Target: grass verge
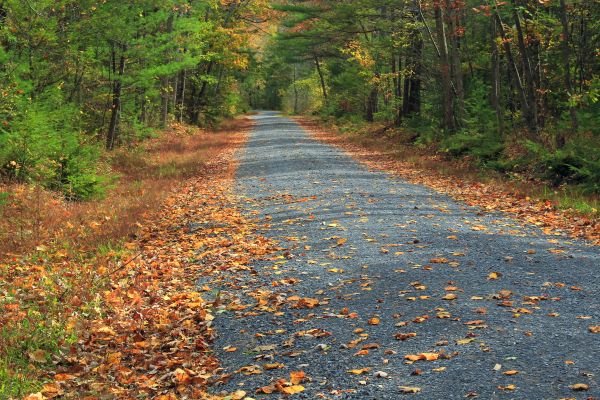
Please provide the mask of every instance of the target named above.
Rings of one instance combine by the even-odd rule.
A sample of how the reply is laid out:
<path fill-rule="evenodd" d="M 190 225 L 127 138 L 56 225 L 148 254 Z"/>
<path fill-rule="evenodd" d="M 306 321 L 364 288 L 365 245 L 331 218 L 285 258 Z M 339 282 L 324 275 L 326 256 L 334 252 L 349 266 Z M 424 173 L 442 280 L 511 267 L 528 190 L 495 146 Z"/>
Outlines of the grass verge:
<path fill-rule="evenodd" d="M 565 232 L 574 237 L 584 238 L 596 244 L 600 244 L 600 198 L 596 195 L 585 194 L 580 188 L 566 185 L 559 188 L 553 188 L 546 182 L 518 175 L 508 176 L 495 171 L 479 167 L 474 160 L 467 157 L 454 158 L 431 147 L 416 147 L 410 143 L 410 138 L 400 132 L 393 132 L 377 124 L 363 124 L 326 120 L 316 117 L 296 117 L 297 121 L 315 135 L 318 139 L 343 148 L 354 157 L 373 168 L 387 171 L 401 176 L 411 182 L 426 185 L 460 200 L 485 209 L 503 211 L 516 215 L 538 226 L 547 233 Z"/>
<path fill-rule="evenodd" d="M 112 188 L 104 199 L 82 203 L 68 202 L 58 195 L 35 186 L 19 185 L 0 185 L 0 193 L 4 193 L 0 207 L 0 399 L 18 398 L 39 390 L 47 397 L 53 397 L 53 386 L 44 386 L 49 377 L 48 373 L 70 357 L 80 333 L 88 329 L 88 322 L 105 314 L 107 305 L 102 293 L 115 285 L 115 276 L 138 256 L 126 242 L 136 237 L 148 219 L 156 214 L 167 197 L 186 179 L 207 173 L 207 166 L 212 159 L 231 147 L 232 141 L 239 140 L 239 133 L 250 126 L 249 119 L 238 119 L 224 123 L 219 130 L 209 132 L 176 124 L 159 136 L 133 147 L 120 149 L 106 156 L 106 167 L 117 176 Z"/>

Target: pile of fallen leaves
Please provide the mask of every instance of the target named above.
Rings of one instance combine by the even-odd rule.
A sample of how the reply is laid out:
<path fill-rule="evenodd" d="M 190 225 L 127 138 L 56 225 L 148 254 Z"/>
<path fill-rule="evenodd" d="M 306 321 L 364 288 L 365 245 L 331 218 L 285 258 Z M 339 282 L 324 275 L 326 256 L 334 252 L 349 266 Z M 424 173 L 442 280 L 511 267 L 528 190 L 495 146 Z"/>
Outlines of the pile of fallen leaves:
<path fill-rule="evenodd" d="M 205 391 L 217 367 L 217 361 L 210 352 L 209 344 L 214 335 L 211 325 L 218 298 L 209 287 L 196 285 L 202 275 L 212 275 L 227 270 L 246 269 L 251 260 L 262 257 L 274 250 L 274 243 L 254 233 L 256 227 L 239 213 L 231 188 L 234 170 L 233 155 L 237 146 L 233 146 L 208 163 L 202 174 L 183 182 L 166 200 L 157 215 L 147 220 L 134 241 L 127 243 L 128 254 L 108 271 L 97 271 L 110 275 L 110 287 L 102 293 L 99 302 L 102 309 L 100 316 L 89 322 L 86 330 L 76 343 L 63 349 L 60 357 L 56 357 L 57 369 L 50 376 L 51 382 L 46 384 L 40 392 L 30 395 L 27 399 L 41 399 L 59 397 L 85 399 L 113 398 L 132 399 L 146 396 L 159 399 L 192 398 L 213 398 Z"/>
<path fill-rule="evenodd" d="M 436 170 L 419 168 L 413 163 L 354 144 L 347 140 L 341 135 L 334 133 L 334 129 L 326 129 L 320 126 L 313 120 L 305 118 L 297 118 L 298 122 L 318 140 L 334 145 L 343 149 L 351 156 L 375 170 L 382 170 L 400 176 L 410 182 L 427 186 L 441 193 L 446 194 L 471 206 L 476 206 L 489 211 L 500 211 L 509 213 L 530 224 L 536 225 L 547 235 L 566 233 L 571 237 L 584 238 L 596 245 L 600 245 L 600 219 L 579 215 L 577 213 L 559 209 L 551 201 L 534 199 L 504 187 L 470 180 L 464 180 L 454 176 L 443 174 Z"/>

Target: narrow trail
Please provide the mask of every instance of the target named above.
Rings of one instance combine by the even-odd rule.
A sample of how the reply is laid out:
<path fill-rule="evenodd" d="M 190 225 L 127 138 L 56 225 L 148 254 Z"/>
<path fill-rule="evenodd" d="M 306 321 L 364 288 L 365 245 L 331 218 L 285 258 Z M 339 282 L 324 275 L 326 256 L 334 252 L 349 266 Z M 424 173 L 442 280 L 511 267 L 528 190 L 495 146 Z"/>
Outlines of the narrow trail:
<path fill-rule="evenodd" d="M 384 173 L 370 171 L 334 147 L 317 142 L 293 121 L 269 111 L 255 115 L 256 124 L 246 148 L 241 152 L 236 187 L 246 212 L 263 223 L 265 236 L 278 240 L 285 249 L 275 258 L 258 262 L 250 272 L 231 272 L 230 283 L 220 288 L 228 310 L 217 315 L 214 322 L 218 336 L 214 347 L 227 379 L 212 392 L 244 390 L 253 398 L 277 398 L 286 396 L 272 384 L 281 378 L 289 381 L 291 371 L 304 371 L 303 390 L 292 398 L 397 399 L 405 392 L 419 392 L 404 396 L 427 399 L 478 397 L 484 399 L 531 399 L 588 398 L 600 395 L 599 376 L 600 334 L 594 334 L 590 327 L 600 325 L 600 249 L 562 237 L 547 236 L 501 214 L 485 214 L 424 187 L 410 184 Z M 576 383 L 589 385 L 587 392 L 572 390 Z"/>

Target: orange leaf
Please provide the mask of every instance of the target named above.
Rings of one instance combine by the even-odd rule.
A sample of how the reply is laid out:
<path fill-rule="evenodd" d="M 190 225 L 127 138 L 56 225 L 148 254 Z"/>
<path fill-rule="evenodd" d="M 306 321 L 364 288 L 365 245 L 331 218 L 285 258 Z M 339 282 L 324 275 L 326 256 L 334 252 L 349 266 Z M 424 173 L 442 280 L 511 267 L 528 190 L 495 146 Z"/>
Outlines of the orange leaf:
<path fill-rule="evenodd" d="M 295 385 L 300 383 L 306 379 L 306 375 L 304 371 L 294 371 L 290 372 L 290 382 Z"/>

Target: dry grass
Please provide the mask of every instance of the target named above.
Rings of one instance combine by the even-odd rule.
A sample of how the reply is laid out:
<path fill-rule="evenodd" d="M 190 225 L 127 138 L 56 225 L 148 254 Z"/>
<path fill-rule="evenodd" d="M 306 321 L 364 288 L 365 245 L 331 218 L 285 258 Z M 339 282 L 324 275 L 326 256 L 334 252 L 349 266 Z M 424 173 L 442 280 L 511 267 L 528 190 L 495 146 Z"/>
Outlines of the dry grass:
<path fill-rule="evenodd" d="M 230 133 L 246 128 L 250 122 L 245 119 L 236 119 L 225 123 L 219 130 L 209 132 L 176 124 L 158 137 L 129 148 L 122 148 L 107 156 L 107 163 L 118 178 L 103 200 L 84 202 L 69 202 L 57 194 L 35 186 L 21 184 L 0 186 L 0 192 L 11 193 L 5 204 L 0 210 L 0 257 L 15 258 L 36 250 L 57 247 L 71 249 L 79 252 L 110 245 L 134 233 L 136 229 L 136 224 L 157 206 L 173 186 L 182 180 L 195 175 L 201 171 L 206 160 L 226 147 L 231 141 Z"/>
<path fill-rule="evenodd" d="M 34 186 L 20 185 L 0 186 L 0 192 L 11 193 L 0 210 L 0 398 L 16 398 L 39 389 L 43 369 L 49 365 L 55 354 L 65 349 L 76 340 L 77 332 L 86 327 L 84 321 L 104 312 L 101 293 L 120 282 L 113 282 L 115 273 L 137 256 L 121 246 L 139 232 L 145 221 L 157 213 L 167 196 L 177 190 L 185 190 L 185 179 L 195 177 L 209 178 L 213 172 L 206 162 L 243 141 L 245 132 L 251 125 L 250 119 L 237 119 L 226 124 L 219 130 L 209 132 L 178 125 L 158 137 L 125 149 L 121 149 L 106 156 L 106 165 L 118 176 L 103 200 L 76 203 L 67 201 L 58 195 Z"/>
<path fill-rule="evenodd" d="M 520 197 L 549 201 L 569 213 L 596 219 L 600 216 L 600 196 L 592 194 L 585 193 L 579 188 L 567 185 L 558 188 L 552 187 L 544 181 L 527 176 L 508 175 L 489 169 L 482 169 L 475 160 L 468 157 L 454 158 L 441 153 L 434 147 L 417 147 L 412 144 L 412 135 L 393 129 L 388 129 L 382 134 L 383 125 L 375 123 L 354 127 L 327 125 L 330 129 L 338 132 L 344 142 L 356 148 L 362 148 L 368 153 L 375 153 L 379 156 L 391 160 L 400 161 L 417 170 L 429 171 L 444 177 L 456 178 L 462 181 L 476 183 L 483 183 L 500 188 L 505 192 L 512 193 Z M 301 118 L 302 124 L 310 129 L 319 130 L 323 123 L 315 119 Z M 523 152 L 523 148 L 513 144 L 512 153 Z M 332 137 L 322 136 L 324 140 L 337 141 Z"/>
<path fill-rule="evenodd" d="M 384 170 L 398 175 L 411 182 L 427 186 L 474 206 L 506 212 L 541 227 L 547 233 L 565 232 L 574 237 L 584 238 L 595 244 L 600 246 L 600 199 L 596 196 L 586 194 L 576 187 L 566 186 L 559 188 L 551 188 L 544 182 L 525 176 L 508 176 L 478 166 L 475 161 L 468 158 L 455 159 L 439 152 L 434 148 L 418 148 L 412 145 L 407 133 L 388 130 L 382 133 L 381 127 L 376 124 L 368 125 L 352 125 L 339 127 L 332 124 L 322 124 L 317 118 L 298 118 L 300 123 L 311 131 L 319 140 L 342 147 L 351 155 L 374 169 Z"/>

